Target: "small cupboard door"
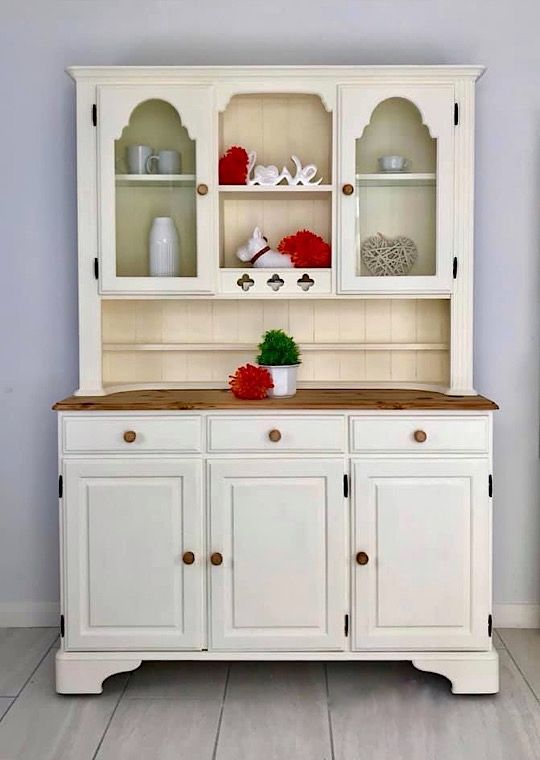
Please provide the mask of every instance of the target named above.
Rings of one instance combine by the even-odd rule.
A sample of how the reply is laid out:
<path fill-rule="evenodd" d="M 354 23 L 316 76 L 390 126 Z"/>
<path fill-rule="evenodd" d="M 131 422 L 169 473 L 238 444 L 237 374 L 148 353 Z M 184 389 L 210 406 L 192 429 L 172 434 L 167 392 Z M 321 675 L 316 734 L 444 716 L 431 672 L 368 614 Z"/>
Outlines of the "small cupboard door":
<path fill-rule="evenodd" d="M 215 245 L 215 177 L 217 164 L 212 87 L 200 85 L 102 85 L 97 88 L 97 108 L 100 277 L 101 293 L 204 293 L 212 290 L 217 261 L 213 261 Z M 150 256 L 149 236 L 152 228 L 156 237 L 168 241 L 159 247 L 162 254 L 152 267 Z M 170 240 L 177 238 L 177 252 Z"/>
<path fill-rule="evenodd" d="M 481 460 L 387 459 L 366 459 L 353 462 L 354 520 L 352 554 L 353 578 L 353 645 L 355 649 L 429 650 L 486 648 L 489 644 L 488 617 L 490 609 L 490 506 L 487 463 Z"/>
<path fill-rule="evenodd" d="M 218 650 L 335 650 L 344 648 L 344 615 L 347 610 L 346 597 L 345 507 L 342 488 L 344 468 L 342 460 L 220 460 L 210 462 L 210 538 L 211 647 Z"/>
<path fill-rule="evenodd" d="M 339 102 L 340 262 L 339 286 L 341 292 L 450 292 L 452 283 L 454 190 L 454 93 L 452 85 L 405 85 L 389 83 L 383 86 L 340 86 Z"/>
<path fill-rule="evenodd" d="M 197 461 L 177 460 L 105 460 L 68 460 L 64 470 L 65 479 L 63 521 L 64 535 L 64 567 L 66 590 L 66 645 L 68 649 L 100 650 L 131 649 L 197 649 L 202 647 L 203 575 L 200 483 L 202 466 Z M 194 552 L 194 563 L 186 564 L 183 560 L 184 552 Z"/>

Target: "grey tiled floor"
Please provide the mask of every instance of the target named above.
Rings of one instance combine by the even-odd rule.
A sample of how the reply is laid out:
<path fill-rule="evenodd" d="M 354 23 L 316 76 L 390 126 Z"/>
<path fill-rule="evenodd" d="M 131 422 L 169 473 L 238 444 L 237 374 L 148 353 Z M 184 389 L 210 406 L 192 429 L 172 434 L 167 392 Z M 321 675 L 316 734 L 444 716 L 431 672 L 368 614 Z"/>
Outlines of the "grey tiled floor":
<path fill-rule="evenodd" d="M 446 679 L 417 671 L 407 663 L 145 663 L 139 670 L 110 677 L 101 696 L 57 696 L 53 689 L 53 671 L 56 630 L 43 629 L 0 629 L 0 760 L 489 760 L 540 760 L 540 630 L 500 630 L 495 639 L 501 662 L 501 693 L 496 696 L 452 696 Z"/>

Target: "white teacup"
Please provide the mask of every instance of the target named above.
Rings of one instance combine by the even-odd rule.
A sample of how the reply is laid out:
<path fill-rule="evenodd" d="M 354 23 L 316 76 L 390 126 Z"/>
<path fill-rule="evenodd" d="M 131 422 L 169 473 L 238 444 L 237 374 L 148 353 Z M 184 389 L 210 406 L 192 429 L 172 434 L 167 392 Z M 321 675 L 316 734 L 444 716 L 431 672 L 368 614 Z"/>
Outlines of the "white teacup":
<path fill-rule="evenodd" d="M 410 166 L 410 161 L 405 157 L 397 155 L 385 155 L 378 158 L 379 167 L 382 172 L 399 172 L 406 171 Z"/>
<path fill-rule="evenodd" d="M 146 169 L 147 162 L 152 154 L 152 147 L 144 145 L 129 145 L 126 150 L 126 155 L 128 170 L 129 174 L 145 174 L 147 170 Z"/>
<path fill-rule="evenodd" d="M 181 171 L 181 158 L 179 152 L 175 150 L 159 150 L 156 154 L 149 156 L 146 162 L 146 170 L 148 174 L 152 173 L 152 167 L 154 160 L 156 163 L 157 174 L 179 174 Z"/>

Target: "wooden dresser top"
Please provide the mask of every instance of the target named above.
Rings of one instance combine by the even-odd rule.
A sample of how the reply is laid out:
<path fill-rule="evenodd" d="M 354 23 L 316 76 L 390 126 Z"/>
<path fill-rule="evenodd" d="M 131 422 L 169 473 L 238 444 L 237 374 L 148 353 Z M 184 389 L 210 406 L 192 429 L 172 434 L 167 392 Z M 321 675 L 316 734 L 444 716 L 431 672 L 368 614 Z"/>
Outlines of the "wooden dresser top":
<path fill-rule="evenodd" d="M 101 396 L 72 396 L 56 403 L 52 409 L 59 411 L 161 411 L 229 409 L 236 410 L 270 410 L 274 409 L 297 410 L 307 409 L 336 410 L 497 410 L 497 404 L 482 396 L 451 396 L 440 393 L 415 390 L 371 389 L 359 390 L 327 390 L 321 389 L 299 390 L 294 397 L 256 401 L 247 401 L 236 399 L 229 390 L 132 390 Z"/>

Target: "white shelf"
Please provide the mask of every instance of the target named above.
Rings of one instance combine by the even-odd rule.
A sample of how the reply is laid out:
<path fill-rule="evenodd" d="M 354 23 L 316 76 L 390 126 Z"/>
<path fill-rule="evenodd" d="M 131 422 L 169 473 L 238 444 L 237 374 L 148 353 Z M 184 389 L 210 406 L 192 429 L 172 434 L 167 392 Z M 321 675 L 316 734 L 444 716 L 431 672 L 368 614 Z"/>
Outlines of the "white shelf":
<path fill-rule="evenodd" d="M 194 187 L 196 175 L 188 174 L 118 174 L 116 176 L 116 186 L 140 187 L 159 186 L 183 186 Z"/>
<path fill-rule="evenodd" d="M 356 181 L 358 186 L 365 187 L 404 186 L 434 186 L 436 183 L 436 173 L 416 173 L 408 172 L 386 173 L 361 174 L 356 174 Z"/>
<path fill-rule="evenodd" d="M 283 185 L 268 186 L 252 185 L 220 185 L 218 189 L 220 193 L 262 194 L 272 194 L 276 193 L 281 194 L 319 193 L 331 193 L 333 190 L 333 186 L 328 184 L 312 185 L 288 185 Z"/>
<path fill-rule="evenodd" d="M 223 351 L 238 352 L 257 351 L 257 343 L 217 343 L 153 343 L 149 344 L 135 343 L 103 343 L 103 350 L 109 352 L 162 351 L 197 351 L 204 352 Z M 300 352 L 319 351 L 331 351 L 335 352 L 346 351 L 435 351 L 448 350 L 448 343 L 299 343 Z"/>

